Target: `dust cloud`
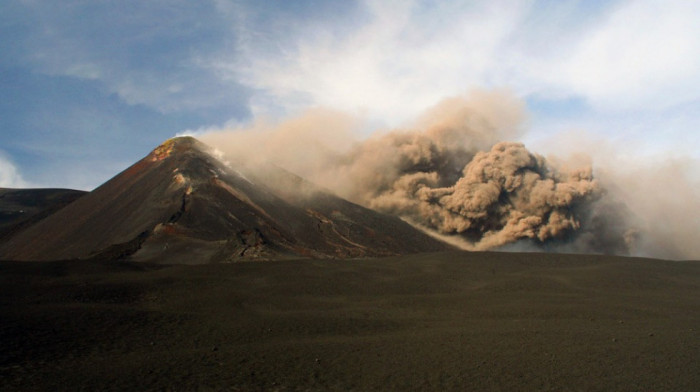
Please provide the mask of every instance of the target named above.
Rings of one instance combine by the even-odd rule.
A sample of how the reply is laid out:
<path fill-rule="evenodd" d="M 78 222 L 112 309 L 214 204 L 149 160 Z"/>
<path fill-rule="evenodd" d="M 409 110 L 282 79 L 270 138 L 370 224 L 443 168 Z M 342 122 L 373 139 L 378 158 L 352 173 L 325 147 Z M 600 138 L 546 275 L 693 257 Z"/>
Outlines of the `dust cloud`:
<path fill-rule="evenodd" d="M 327 109 L 313 109 L 297 117 L 278 122 L 259 120 L 250 126 L 208 130 L 197 137 L 225 154 L 229 161 L 251 167 L 271 163 L 290 171 L 352 201 L 378 211 L 396 215 L 432 235 L 468 250 L 499 249 L 513 251 L 527 250 L 650 256 L 666 258 L 700 258 L 700 248 L 691 237 L 700 227 L 686 227 L 682 210 L 698 204 L 698 188 L 681 181 L 677 184 L 664 184 L 677 195 L 662 203 L 658 188 L 649 189 L 651 172 L 614 171 L 609 167 L 594 167 L 590 159 L 550 159 L 530 151 L 518 140 L 526 130 L 527 118 L 524 103 L 506 91 L 474 91 L 466 96 L 446 99 L 401 129 L 376 131 L 368 137 L 361 137 L 368 124 L 359 117 Z M 666 169 L 657 168 L 659 178 L 680 178 Z"/>

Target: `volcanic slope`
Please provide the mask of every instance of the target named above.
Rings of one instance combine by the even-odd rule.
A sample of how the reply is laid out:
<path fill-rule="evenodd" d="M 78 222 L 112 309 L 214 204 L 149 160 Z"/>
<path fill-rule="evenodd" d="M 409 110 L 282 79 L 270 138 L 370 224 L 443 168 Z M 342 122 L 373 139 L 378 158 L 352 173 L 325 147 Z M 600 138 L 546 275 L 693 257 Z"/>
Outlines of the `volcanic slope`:
<path fill-rule="evenodd" d="M 209 147 L 191 137 L 178 137 L 167 141 L 141 160 L 93 191 L 14 236 L 0 246 L 0 258 L 8 260 L 47 260 L 95 258 L 174 263 L 192 263 L 223 262 L 250 259 L 276 259 L 288 257 L 338 258 L 393 255 L 450 249 L 449 246 L 426 235 L 397 218 L 375 212 L 339 198 L 279 168 L 267 167 L 262 177 L 243 167 L 232 168 L 211 156 Z"/>

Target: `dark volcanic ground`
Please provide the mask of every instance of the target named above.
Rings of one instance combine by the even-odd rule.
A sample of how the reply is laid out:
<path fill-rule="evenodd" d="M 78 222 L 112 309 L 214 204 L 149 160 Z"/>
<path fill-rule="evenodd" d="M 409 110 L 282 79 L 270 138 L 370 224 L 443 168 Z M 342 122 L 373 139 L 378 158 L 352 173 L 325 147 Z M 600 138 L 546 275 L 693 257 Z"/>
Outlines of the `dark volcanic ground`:
<path fill-rule="evenodd" d="M 85 262 L 0 263 L 0 390 L 234 390 L 400 390 L 454 390 L 691 391 L 700 389 L 700 262 L 674 262 L 613 257 L 455 252 L 380 259 L 350 260 L 315 260 L 188 266 L 159 266 L 140 264 L 105 264 Z"/>

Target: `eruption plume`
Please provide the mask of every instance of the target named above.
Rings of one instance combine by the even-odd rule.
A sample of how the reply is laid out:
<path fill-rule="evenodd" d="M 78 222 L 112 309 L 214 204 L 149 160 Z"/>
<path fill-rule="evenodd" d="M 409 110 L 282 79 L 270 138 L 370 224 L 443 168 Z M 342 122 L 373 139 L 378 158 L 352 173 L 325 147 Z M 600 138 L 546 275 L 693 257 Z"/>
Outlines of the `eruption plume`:
<path fill-rule="evenodd" d="M 264 160 L 284 167 L 354 202 L 382 212 L 398 215 L 419 228 L 470 250 L 505 249 L 628 254 L 633 251 L 643 254 L 635 244 L 640 243 L 639 221 L 614 187 L 605 186 L 595 177 L 591 163 L 572 169 L 527 150 L 522 143 L 512 142 L 522 135 L 526 117 L 523 103 L 506 91 L 478 91 L 467 96 L 444 100 L 404 129 L 376 133 L 363 140 L 354 139 L 363 122 L 346 114 L 318 109 L 274 126 L 257 125 L 250 129 L 209 130 L 199 138 L 221 150 L 230 158 L 255 163 Z"/>
<path fill-rule="evenodd" d="M 593 201 L 599 190 L 597 183 L 593 180 L 590 168 L 578 170 L 568 173 L 557 173 L 548 167 L 543 157 L 532 154 L 520 143 L 502 142 L 495 145 L 489 152 L 478 152 L 463 170 L 462 175 L 453 186 L 439 187 L 440 175 L 438 171 L 413 171 L 405 174 L 395 180 L 390 189 L 379 193 L 367 203 L 372 208 L 406 217 L 412 221 L 445 234 L 460 234 L 474 244 L 473 248 L 479 250 L 493 248 L 525 238 L 533 239 L 542 242 L 557 238 L 580 227 L 580 221 L 575 212 L 578 206 Z"/>

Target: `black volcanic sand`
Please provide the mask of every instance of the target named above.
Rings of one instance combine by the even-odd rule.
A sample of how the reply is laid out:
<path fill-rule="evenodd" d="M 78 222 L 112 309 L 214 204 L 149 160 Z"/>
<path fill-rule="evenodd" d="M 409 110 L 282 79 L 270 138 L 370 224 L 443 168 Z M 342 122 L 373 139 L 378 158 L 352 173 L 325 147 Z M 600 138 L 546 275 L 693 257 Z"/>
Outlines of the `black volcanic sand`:
<path fill-rule="evenodd" d="M 71 262 L 35 263 L 0 262 L 0 390 L 232 390 L 358 390 L 457 390 L 692 391 L 700 388 L 700 263 L 589 256 L 455 252 L 381 259 L 330 261 L 315 260 L 190 266 L 165 266 Z"/>

